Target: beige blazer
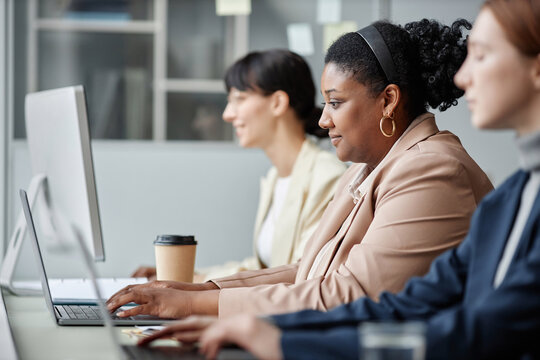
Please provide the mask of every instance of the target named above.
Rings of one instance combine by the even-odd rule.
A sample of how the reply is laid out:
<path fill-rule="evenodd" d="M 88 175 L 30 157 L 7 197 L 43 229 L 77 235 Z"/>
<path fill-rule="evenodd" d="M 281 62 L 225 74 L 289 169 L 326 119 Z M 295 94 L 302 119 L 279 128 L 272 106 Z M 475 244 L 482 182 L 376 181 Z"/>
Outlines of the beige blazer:
<path fill-rule="evenodd" d="M 306 243 L 316 228 L 323 213 L 334 194 L 339 179 L 346 169 L 346 165 L 337 159 L 335 155 L 321 149 L 310 140 L 306 139 L 302 146 L 291 173 L 291 178 L 282 210 L 276 222 L 273 238 L 271 261 L 268 267 L 273 267 L 292 263 L 298 261 L 302 254 Z M 230 262 L 223 265 L 200 270 L 204 274 L 206 279 L 218 278 L 234 274 L 239 271 L 260 269 L 264 267 L 257 254 L 257 241 L 262 225 L 272 203 L 273 193 L 278 176 L 276 167 L 272 167 L 265 177 L 261 179 L 259 204 L 255 223 L 254 240 L 253 244 L 254 256 L 239 262 Z"/>
<path fill-rule="evenodd" d="M 432 260 L 442 252 L 457 245 L 467 233 L 471 216 L 481 198 L 493 188 L 486 175 L 468 155 L 455 135 L 437 128 L 433 114 L 422 114 L 423 121 L 404 135 L 373 172 L 372 176 L 357 189 L 359 199 L 355 204 L 348 187 L 364 169 L 364 164 L 352 165 L 341 179 L 335 197 L 324 213 L 318 228 L 306 246 L 302 259 L 296 264 L 255 271 L 243 272 L 231 277 L 213 281 L 220 287 L 219 312 L 220 317 L 242 312 L 265 314 L 295 311 L 307 308 L 325 310 L 366 295 L 375 299 L 382 290 L 398 292 L 410 277 L 426 273 Z M 313 270 L 312 278 L 308 279 L 308 275 L 320 250 L 328 243 L 327 249 L 318 265 Z"/>

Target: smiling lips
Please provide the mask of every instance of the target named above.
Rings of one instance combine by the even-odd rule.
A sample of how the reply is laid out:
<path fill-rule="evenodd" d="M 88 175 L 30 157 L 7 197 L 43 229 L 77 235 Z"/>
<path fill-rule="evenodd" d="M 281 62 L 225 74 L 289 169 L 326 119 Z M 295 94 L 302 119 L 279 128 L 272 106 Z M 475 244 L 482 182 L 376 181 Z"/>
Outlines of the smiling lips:
<path fill-rule="evenodd" d="M 332 144 L 334 147 L 338 144 L 342 137 L 338 135 L 334 134 L 329 134 L 329 136 L 331 140 Z"/>
<path fill-rule="evenodd" d="M 239 136 L 241 135 L 241 130 L 242 132 L 243 125 L 239 125 L 239 124 L 237 125 L 233 124 L 234 127 L 236 132 L 236 135 Z"/>

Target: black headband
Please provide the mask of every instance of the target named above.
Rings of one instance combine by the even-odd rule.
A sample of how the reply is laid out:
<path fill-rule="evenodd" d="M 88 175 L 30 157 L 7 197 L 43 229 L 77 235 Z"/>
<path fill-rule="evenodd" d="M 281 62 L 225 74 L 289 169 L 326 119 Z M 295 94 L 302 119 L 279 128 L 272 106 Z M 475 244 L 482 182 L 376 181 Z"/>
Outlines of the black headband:
<path fill-rule="evenodd" d="M 391 83 L 396 83 L 397 79 L 397 74 L 395 68 L 394 62 L 392 58 L 388 48 L 383 38 L 380 33 L 372 24 L 366 27 L 357 31 L 357 32 L 366 42 L 374 54 L 385 74 L 387 79 Z"/>

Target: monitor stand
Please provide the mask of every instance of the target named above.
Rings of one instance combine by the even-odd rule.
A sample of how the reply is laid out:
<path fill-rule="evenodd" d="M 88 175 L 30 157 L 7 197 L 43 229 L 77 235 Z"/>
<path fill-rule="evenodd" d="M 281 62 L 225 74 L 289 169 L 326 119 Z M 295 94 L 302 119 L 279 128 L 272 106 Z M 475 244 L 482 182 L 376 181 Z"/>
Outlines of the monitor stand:
<path fill-rule="evenodd" d="M 15 229 L 10 239 L 2 264 L 0 272 L 0 286 L 4 287 L 11 291 L 14 295 L 41 295 L 41 289 L 30 288 L 15 287 L 13 283 L 13 277 L 15 269 L 26 233 L 27 229 L 23 213 L 21 209 L 16 225 Z M 33 208 L 39 195 L 45 193 L 46 177 L 44 174 L 38 174 L 33 177 L 29 185 L 28 192 L 29 203 L 31 208 Z"/>

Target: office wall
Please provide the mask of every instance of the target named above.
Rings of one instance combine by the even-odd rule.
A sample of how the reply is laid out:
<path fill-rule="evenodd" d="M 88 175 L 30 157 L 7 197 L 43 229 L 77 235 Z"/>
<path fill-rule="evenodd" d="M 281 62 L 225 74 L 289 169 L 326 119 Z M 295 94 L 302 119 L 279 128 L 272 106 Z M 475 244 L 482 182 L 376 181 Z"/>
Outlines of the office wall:
<path fill-rule="evenodd" d="M 205 144 L 169 142 L 167 143 L 94 141 L 93 146 L 96 179 L 107 261 L 100 265 L 101 274 L 113 276 L 127 276 L 139 264 L 154 264 L 152 242 L 156 235 L 166 233 L 195 235 L 199 242 L 196 261 L 198 266 L 213 265 L 227 259 L 240 259 L 251 254 L 252 232 L 258 198 L 259 179 L 271 165 L 261 150 L 242 149 L 234 144 Z M 12 172 L 14 187 L 10 192 L 12 211 L 17 211 L 20 207 L 15 189 L 27 187 L 31 174 L 25 141 L 19 141 L 14 144 Z M 24 250 L 23 263 L 32 263 L 30 248 Z M 25 276 L 32 271 L 32 266 L 24 266 L 17 270 L 19 274 Z M 65 276 L 67 269 L 57 269 Z"/>

